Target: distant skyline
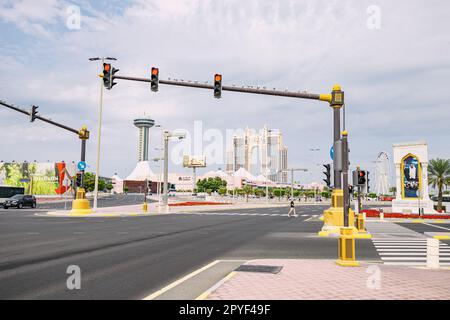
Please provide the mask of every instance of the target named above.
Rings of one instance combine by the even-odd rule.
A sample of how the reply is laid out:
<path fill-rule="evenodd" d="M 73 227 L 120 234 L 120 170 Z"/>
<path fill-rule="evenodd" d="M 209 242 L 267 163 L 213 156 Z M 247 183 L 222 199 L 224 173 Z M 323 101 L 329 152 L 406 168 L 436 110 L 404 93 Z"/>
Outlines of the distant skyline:
<path fill-rule="evenodd" d="M 212 82 L 214 73 L 222 73 L 224 85 L 248 85 L 328 94 L 338 82 L 346 93 L 346 124 L 349 135 L 352 167 L 359 165 L 375 173 L 375 160 L 381 150 L 391 155 L 394 142 L 428 141 L 430 158 L 450 158 L 449 125 L 450 114 L 448 80 L 450 76 L 450 22 L 448 18 L 450 3 L 444 0 L 419 1 L 367 1 L 363 0 L 335 1 L 316 0 L 296 1 L 203 1 L 199 0 L 155 1 L 67 1 L 63 0 L 21 1 L 2 0 L 0 4 L 0 33 L 2 40 L 0 51 L 0 99 L 28 108 L 33 104 L 38 105 L 40 114 L 77 128 L 86 123 L 91 133 L 87 153 L 88 170 L 95 170 L 100 63 L 87 61 L 92 56 L 112 56 L 119 59 L 113 63 L 121 75 L 149 77 L 152 65 L 159 67 L 161 79 L 173 78 Z M 332 142 L 332 113 L 327 104 L 313 101 L 223 92 L 222 99 L 214 99 L 212 91 L 173 87 L 161 85 L 158 93 L 151 92 L 149 84 L 119 81 L 113 89 L 105 92 L 103 120 L 101 174 L 127 176 L 135 166 L 138 131 L 132 120 L 145 114 L 166 128 L 186 130 L 193 135 L 195 121 L 202 121 L 204 131 L 211 129 L 226 134 L 226 130 L 269 127 L 282 130 L 284 143 L 289 149 L 289 165 L 311 168 L 311 174 L 297 173 L 294 179 L 306 182 L 322 181 L 322 167 L 316 164 L 331 162 L 329 152 Z M 0 107 L 0 160 L 7 161 L 78 161 L 80 149 L 79 140 L 73 135 L 38 121 L 32 123 L 23 115 Z M 157 157 L 161 145 L 160 128 L 150 128 L 149 158 Z M 190 173 L 180 165 L 172 163 L 170 170 Z M 212 165 L 203 171 L 225 168 L 225 163 Z M 212 143 L 203 138 L 204 149 Z M 178 142 L 170 142 L 173 151 Z M 157 172 L 158 168 L 151 162 L 152 169 Z"/>

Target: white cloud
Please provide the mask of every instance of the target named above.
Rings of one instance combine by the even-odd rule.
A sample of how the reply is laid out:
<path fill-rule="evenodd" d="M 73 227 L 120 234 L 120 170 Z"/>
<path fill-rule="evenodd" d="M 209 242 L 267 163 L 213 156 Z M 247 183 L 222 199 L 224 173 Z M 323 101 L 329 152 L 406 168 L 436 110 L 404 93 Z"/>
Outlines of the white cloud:
<path fill-rule="evenodd" d="M 348 121 L 352 142 L 352 156 L 356 162 L 370 162 L 382 148 L 390 150 L 392 143 L 419 138 L 429 140 L 432 154 L 448 154 L 445 121 L 450 115 L 446 103 L 450 98 L 450 93 L 445 84 L 450 75 L 450 37 L 447 31 L 450 25 L 446 15 L 450 6 L 446 1 L 358 1 L 225 1 L 133 1 L 118 13 L 115 9 L 119 2 L 111 2 L 104 7 L 84 1 L 78 3 L 82 13 L 82 29 L 77 31 L 64 30 L 66 2 L 54 1 L 43 2 L 25 1 L 3 6 L 0 21 L 17 25 L 24 32 L 48 32 L 47 37 L 37 42 L 29 40 L 25 43 L 9 40 L 0 50 L 0 58 L 8 63 L 0 66 L 0 93 L 4 99 L 27 104 L 40 103 L 42 112 L 48 111 L 78 125 L 84 120 L 91 128 L 94 146 L 99 84 L 98 79 L 99 65 L 86 60 L 91 56 L 108 55 L 118 57 L 116 65 L 124 75 L 148 76 L 151 65 L 159 66 L 162 78 L 179 78 L 211 82 L 214 72 L 222 73 L 226 84 L 246 84 L 322 93 L 330 91 L 333 84 L 339 81 L 346 92 Z M 331 112 L 327 105 L 311 101 L 244 95 L 226 92 L 220 101 L 213 99 L 210 91 L 162 86 L 157 94 L 151 92 L 148 84 L 134 84 L 120 80 L 114 89 L 105 93 L 105 129 L 104 158 L 114 159 L 114 165 L 107 161 L 104 167 L 108 174 L 117 170 L 118 162 L 129 168 L 134 164 L 136 133 L 130 120 L 145 112 L 167 126 L 174 128 L 191 128 L 194 120 L 203 120 L 206 127 L 225 128 L 261 127 L 266 123 L 283 131 L 292 164 L 313 165 L 318 161 L 328 161 L 328 150 L 331 143 Z M 366 27 L 367 7 L 374 3 L 381 8 L 382 25 L 380 30 L 370 30 Z M 28 69 L 27 59 L 43 62 L 32 66 L 35 76 L 16 77 Z M 312 159 L 307 150 L 313 146 L 321 146 L 323 151 L 318 159 Z M 319 180 L 320 167 L 314 175 Z M 0 119 L 3 128 L 6 120 Z"/>

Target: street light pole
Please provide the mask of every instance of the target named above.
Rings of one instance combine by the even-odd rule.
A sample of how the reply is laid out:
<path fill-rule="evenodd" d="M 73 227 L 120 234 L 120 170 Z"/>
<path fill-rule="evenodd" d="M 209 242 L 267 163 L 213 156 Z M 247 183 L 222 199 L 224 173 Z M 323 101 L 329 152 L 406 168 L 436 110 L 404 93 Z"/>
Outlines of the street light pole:
<path fill-rule="evenodd" d="M 163 206 L 167 206 L 168 202 L 168 190 L 167 186 L 168 182 L 168 149 L 169 133 L 168 131 L 164 131 L 164 171 L 163 190 Z"/>
<path fill-rule="evenodd" d="M 180 140 L 185 138 L 187 134 L 180 134 L 172 133 L 168 131 L 164 131 L 163 133 L 164 139 L 164 175 L 163 196 L 163 203 L 164 209 L 167 209 L 168 201 L 168 147 L 169 139 L 172 137 L 178 137 Z"/>
<path fill-rule="evenodd" d="M 268 134 L 269 132 L 267 128 L 265 133 L 266 133 L 265 150 L 266 159 L 265 164 L 265 172 L 266 182 L 265 180 L 266 186 L 266 203 L 270 202 L 269 201 L 268 179 L 269 181 L 268 176 L 268 152 L 269 154 L 268 147 L 269 146 L 268 139 Z"/>
<path fill-rule="evenodd" d="M 96 169 L 95 180 L 94 189 L 94 193 L 93 210 L 95 211 L 97 210 L 98 194 L 99 168 L 100 162 L 100 157 L 101 135 L 102 116 L 103 102 L 103 82 L 101 78 L 100 80 L 100 93 L 99 106 L 98 123 L 97 144 L 97 150 Z M 104 60 L 102 57 L 102 62 L 103 64 Z"/>
<path fill-rule="evenodd" d="M 100 162 L 101 137 L 102 116 L 103 102 L 103 81 L 101 76 L 100 79 L 100 91 L 99 108 L 98 127 L 97 148 L 96 171 L 95 177 L 94 192 L 93 210 L 96 211 L 97 208 L 98 196 L 99 170 Z M 97 57 L 95 58 L 90 58 L 89 61 L 101 61 L 102 65 L 107 60 L 117 60 L 116 58 L 108 57 Z"/>

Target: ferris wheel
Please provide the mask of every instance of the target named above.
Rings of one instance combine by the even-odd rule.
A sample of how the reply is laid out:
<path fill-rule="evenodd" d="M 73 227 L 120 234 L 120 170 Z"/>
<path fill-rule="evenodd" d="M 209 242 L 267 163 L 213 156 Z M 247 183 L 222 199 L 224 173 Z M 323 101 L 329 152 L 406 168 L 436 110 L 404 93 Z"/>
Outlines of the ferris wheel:
<path fill-rule="evenodd" d="M 376 187 L 375 189 L 378 195 L 388 194 L 390 186 L 389 182 L 390 174 L 391 174 L 390 161 L 388 154 L 384 150 L 378 154 L 376 162 Z"/>

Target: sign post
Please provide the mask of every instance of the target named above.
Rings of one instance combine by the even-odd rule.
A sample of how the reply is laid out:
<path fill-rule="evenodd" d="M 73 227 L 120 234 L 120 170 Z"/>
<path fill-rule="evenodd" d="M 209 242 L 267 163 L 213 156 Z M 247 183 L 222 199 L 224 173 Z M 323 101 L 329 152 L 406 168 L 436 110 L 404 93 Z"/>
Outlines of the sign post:
<path fill-rule="evenodd" d="M 194 169 L 193 170 L 193 176 L 192 195 L 196 197 L 197 194 L 195 190 L 196 188 L 196 168 L 206 167 L 206 157 L 204 156 L 194 156 L 184 155 L 183 158 L 183 167 L 190 168 Z"/>

